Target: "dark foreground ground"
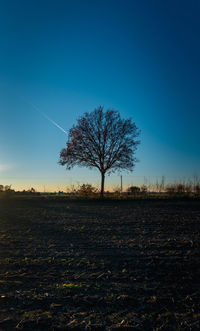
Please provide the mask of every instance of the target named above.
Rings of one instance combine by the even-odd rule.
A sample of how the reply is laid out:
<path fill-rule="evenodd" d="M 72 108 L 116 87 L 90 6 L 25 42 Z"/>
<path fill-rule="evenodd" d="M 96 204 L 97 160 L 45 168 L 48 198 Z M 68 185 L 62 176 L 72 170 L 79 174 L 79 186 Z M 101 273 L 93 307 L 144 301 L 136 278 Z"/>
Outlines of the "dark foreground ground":
<path fill-rule="evenodd" d="M 199 201 L 98 201 L 48 201 L 38 198 L 34 200 L 0 201 L 0 330 L 12 330 L 16 329 L 31 330 L 139 330 L 200 330 L 200 249 L 199 235 L 200 231 L 200 205 Z"/>

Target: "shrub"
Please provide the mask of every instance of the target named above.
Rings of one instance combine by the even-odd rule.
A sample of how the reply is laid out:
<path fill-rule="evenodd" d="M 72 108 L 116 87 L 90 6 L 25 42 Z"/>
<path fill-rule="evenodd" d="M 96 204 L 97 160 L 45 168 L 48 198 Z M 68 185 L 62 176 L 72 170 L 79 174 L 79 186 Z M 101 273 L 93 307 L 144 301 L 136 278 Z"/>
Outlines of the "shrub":
<path fill-rule="evenodd" d="M 143 185 L 143 187 L 142 185 L 140 189 L 141 193 L 146 194 L 148 190 L 146 185 Z"/>
<path fill-rule="evenodd" d="M 98 194 L 98 192 L 97 188 L 96 188 L 90 184 L 82 184 L 84 185 L 80 185 L 76 192 L 78 196 L 89 197 L 90 197 L 96 194 L 97 192 Z"/>
<path fill-rule="evenodd" d="M 130 186 L 130 188 L 129 186 L 127 190 L 128 194 L 136 194 L 140 193 L 140 187 L 134 186 Z"/>
<path fill-rule="evenodd" d="M 166 188 L 166 193 L 170 194 L 174 194 L 175 193 L 175 189 L 174 185 L 168 185 Z"/>
<path fill-rule="evenodd" d="M 194 186 L 194 191 L 196 194 L 200 194 L 200 184 L 198 184 Z"/>

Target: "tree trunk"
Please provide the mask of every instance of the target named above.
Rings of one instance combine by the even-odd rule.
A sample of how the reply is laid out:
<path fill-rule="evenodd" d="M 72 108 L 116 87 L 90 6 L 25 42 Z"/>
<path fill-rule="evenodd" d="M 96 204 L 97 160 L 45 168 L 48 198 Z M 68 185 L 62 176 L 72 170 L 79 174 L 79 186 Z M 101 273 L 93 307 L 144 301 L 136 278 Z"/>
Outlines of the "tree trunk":
<path fill-rule="evenodd" d="M 101 198 L 105 197 L 104 196 L 104 187 L 105 177 L 105 173 L 103 172 L 101 172 Z"/>

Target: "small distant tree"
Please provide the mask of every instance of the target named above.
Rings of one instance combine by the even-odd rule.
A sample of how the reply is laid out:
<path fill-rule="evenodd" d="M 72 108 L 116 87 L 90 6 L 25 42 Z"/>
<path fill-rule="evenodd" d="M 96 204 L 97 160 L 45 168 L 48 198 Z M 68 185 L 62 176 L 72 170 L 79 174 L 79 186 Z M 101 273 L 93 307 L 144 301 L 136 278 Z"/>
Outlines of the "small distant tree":
<path fill-rule="evenodd" d="M 32 187 L 29 191 L 28 189 L 28 193 L 36 193 L 36 190 Z"/>
<path fill-rule="evenodd" d="M 179 193 L 184 193 L 185 191 L 185 185 L 183 184 L 177 184 L 176 187 L 176 192 Z"/>
<path fill-rule="evenodd" d="M 115 171 L 125 169 L 129 171 L 133 170 L 136 160 L 134 156 L 139 141 L 135 139 L 139 136 L 139 131 L 135 124 L 131 119 L 123 120 L 118 111 L 112 110 L 103 111 L 103 107 L 101 106 L 90 113 L 86 113 L 78 119 L 77 124 L 70 129 L 67 143 L 65 148 L 61 150 L 59 163 L 69 169 L 76 165 L 91 168 L 95 168 L 99 170 L 101 174 L 101 198 L 104 194 L 104 189 L 105 175 Z"/>
<path fill-rule="evenodd" d="M 196 184 L 194 188 L 194 192 L 197 194 L 200 194 L 200 184 Z"/>
<path fill-rule="evenodd" d="M 171 195 L 175 194 L 175 186 L 173 185 L 167 185 L 166 190 L 167 193 Z"/>
<path fill-rule="evenodd" d="M 11 187 L 11 185 L 5 185 L 4 187 L 4 191 L 9 192 L 12 190 Z"/>
<path fill-rule="evenodd" d="M 130 188 L 129 186 L 127 190 L 128 194 L 136 194 L 140 193 L 140 187 L 134 186 L 130 186 Z"/>
<path fill-rule="evenodd" d="M 6 186 L 0 185 L 0 190 L 1 194 L 3 192 L 4 195 L 7 196 L 11 194 L 15 193 L 15 190 L 10 187 L 13 185 L 4 185 Z"/>
<path fill-rule="evenodd" d="M 76 192 L 78 195 L 88 197 L 86 196 L 91 196 L 95 195 L 98 191 L 95 187 L 90 184 L 84 184 L 80 186 L 79 186 L 78 190 Z"/>
<path fill-rule="evenodd" d="M 148 190 L 148 189 L 146 185 L 142 185 L 140 189 L 140 192 L 144 194 L 146 194 Z"/>

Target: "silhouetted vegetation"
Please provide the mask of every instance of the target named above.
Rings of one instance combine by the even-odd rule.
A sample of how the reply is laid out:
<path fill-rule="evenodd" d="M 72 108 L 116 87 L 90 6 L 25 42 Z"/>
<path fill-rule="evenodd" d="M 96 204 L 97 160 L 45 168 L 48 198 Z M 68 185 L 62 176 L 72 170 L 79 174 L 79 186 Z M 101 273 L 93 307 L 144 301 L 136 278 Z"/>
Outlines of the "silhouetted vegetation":
<path fill-rule="evenodd" d="M 16 192 L 10 187 L 13 185 L 7 185 L 3 186 L 5 185 L 0 185 L 0 193 L 4 192 L 7 193 L 11 193 Z"/>
<path fill-rule="evenodd" d="M 82 184 L 84 185 L 80 185 L 76 191 L 77 192 L 75 192 L 77 196 L 84 197 L 95 197 L 98 192 L 97 188 L 96 188 L 90 184 Z"/>
<path fill-rule="evenodd" d="M 35 195 L 40 195 L 40 193 L 38 192 L 33 188 L 27 190 L 17 191 L 16 191 L 10 187 L 12 187 L 12 185 L 5 185 L 5 186 L 1 184 L 0 185 L 0 197 L 6 197 L 4 198 L 17 195 L 22 196 L 26 196 L 26 195 L 30 196 Z"/>
<path fill-rule="evenodd" d="M 139 141 L 135 139 L 139 136 L 139 131 L 131 119 L 125 120 L 121 118 L 119 112 L 114 110 L 108 110 L 103 113 L 103 107 L 99 107 L 90 113 L 86 113 L 78 119 L 77 124 L 70 129 L 66 148 L 61 150 L 59 163 L 64 166 L 69 170 L 75 165 L 91 168 L 97 168 L 101 174 L 101 198 L 104 194 L 104 188 L 105 174 L 107 174 L 124 169 L 128 171 L 132 171 L 136 160 L 134 156 Z"/>
<path fill-rule="evenodd" d="M 160 188 L 160 184 L 157 183 L 154 185 L 129 186 L 124 192 L 121 192 L 121 188 L 119 186 L 113 187 L 112 191 L 106 191 L 104 195 L 105 198 L 125 199 L 144 198 L 146 199 L 151 198 L 176 198 L 186 197 L 191 198 L 196 197 L 200 197 L 200 184 L 196 184 L 190 185 L 187 183 L 183 184 L 183 183 L 170 184 L 166 185 L 166 186 L 162 184 L 162 192 Z M 73 196 L 79 198 L 83 197 L 88 198 L 93 198 L 97 199 L 99 196 L 99 190 L 91 184 L 83 184 L 73 189 Z"/>
<path fill-rule="evenodd" d="M 134 195 L 140 193 L 140 187 L 136 186 L 130 186 L 129 188 L 128 186 L 127 193 L 131 195 L 132 193 Z"/>
<path fill-rule="evenodd" d="M 131 199 L 140 198 L 144 199 L 153 198 L 177 198 L 186 197 L 191 198 L 196 197 L 200 197 L 200 181 L 197 177 L 193 182 L 190 180 L 180 183 L 164 184 L 163 178 L 159 184 L 158 180 L 155 184 L 151 184 L 138 186 L 129 185 L 122 193 L 120 186 L 113 187 L 111 191 L 107 190 L 104 194 L 104 197 L 108 199 Z M 80 199 L 84 198 L 91 199 L 99 199 L 100 190 L 96 187 L 89 183 L 79 185 L 71 185 L 71 187 L 66 188 L 66 191 L 51 192 L 38 192 L 33 188 L 27 189 L 29 190 L 16 191 L 12 189 L 12 185 L 0 185 L 0 197 L 25 196 L 36 196 L 40 195 L 47 196 L 52 196 L 65 197 L 75 199 Z"/>

